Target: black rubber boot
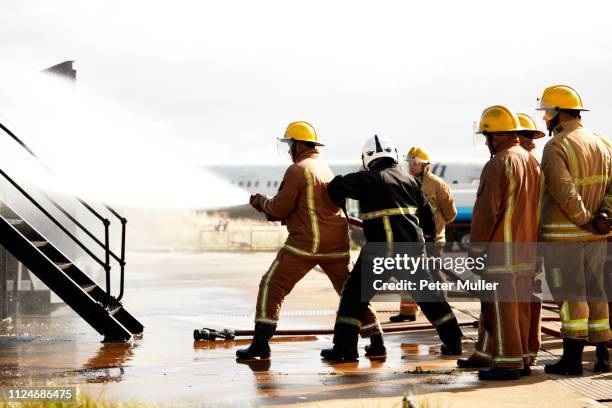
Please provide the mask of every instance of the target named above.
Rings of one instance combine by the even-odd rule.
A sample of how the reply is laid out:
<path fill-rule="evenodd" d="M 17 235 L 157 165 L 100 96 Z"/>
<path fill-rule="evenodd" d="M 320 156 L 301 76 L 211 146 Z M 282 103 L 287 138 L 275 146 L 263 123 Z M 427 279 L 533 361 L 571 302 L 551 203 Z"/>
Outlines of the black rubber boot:
<path fill-rule="evenodd" d="M 484 380 L 504 381 L 513 380 L 518 380 L 520 376 L 520 369 L 509 369 L 491 368 L 488 369 L 479 371 L 478 374 L 479 379 Z"/>
<path fill-rule="evenodd" d="M 444 355 L 452 355 L 454 356 L 462 354 L 462 346 L 461 342 L 462 334 L 461 330 L 456 319 L 454 318 L 437 327 L 437 331 L 442 342 L 440 352 Z"/>
<path fill-rule="evenodd" d="M 370 345 L 365 345 L 365 356 L 371 358 L 382 357 L 386 357 L 386 348 L 384 344 L 383 336 L 379 333 L 374 335 L 370 337 Z"/>
<path fill-rule="evenodd" d="M 468 357 L 469 358 L 463 359 L 458 359 L 457 362 L 457 366 L 460 368 L 483 368 L 490 367 L 490 365 L 485 362 Z"/>
<path fill-rule="evenodd" d="M 531 376 L 532 372 L 531 368 L 529 365 L 525 365 L 520 371 L 520 376 Z"/>
<path fill-rule="evenodd" d="M 462 354 L 462 346 L 460 340 L 458 343 L 454 344 L 442 344 L 440 348 L 440 351 L 442 355 L 455 356 L 457 356 Z"/>
<path fill-rule="evenodd" d="M 407 321 L 411 322 L 416 321 L 417 316 L 413 315 L 397 314 L 399 315 L 392 316 L 389 318 L 390 322 L 402 322 Z"/>
<path fill-rule="evenodd" d="M 597 360 L 594 366 L 594 371 L 603 373 L 606 372 L 610 372 L 611 370 L 609 358 L 609 352 L 607 346 L 605 342 L 597 343 L 596 350 L 596 356 Z"/>
<path fill-rule="evenodd" d="M 345 324 L 336 324 L 334 328 L 334 338 L 333 340 L 334 344 L 333 348 L 323 349 L 320 354 L 323 359 L 333 361 L 353 361 L 358 360 L 358 354 L 357 347 L 359 328 L 356 326 Z"/>
<path fill-rule="evenodd" d="M 276 325 L 257 322 L 255 325 L 255 333 L 251 345 L 247 348 L 236 350 L 236 357 L 239 359 L 252 359 L 258 357 L 262 359 L 266 359 L 270 357 L 271 351 L 268 342 L 272 337 L 276 329 Z"/>
<path fill-rule="evenodd" d="M 583 375 L 582 356 L 584 346 L 582 341 L 568 338 L 563 338 L 563 354 L 560 360 L 553 364 L 547 364 L 544 371 L 549 374 L 566 375 Z"/>

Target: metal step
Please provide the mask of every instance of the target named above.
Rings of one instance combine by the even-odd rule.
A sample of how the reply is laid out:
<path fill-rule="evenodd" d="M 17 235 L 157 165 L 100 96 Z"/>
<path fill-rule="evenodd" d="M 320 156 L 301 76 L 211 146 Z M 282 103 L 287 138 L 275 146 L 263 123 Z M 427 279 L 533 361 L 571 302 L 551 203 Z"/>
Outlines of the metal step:
<path fill-rule="evenodd" d="M 45 246 L 49 243 L 46 241 L 31 241 L 34 246 L 38 248 L 40 248 Z"/>
<path fill-rule="evenodd" d="M 60 263 L 55 263 L 56 266 L 63 271 L 67 269 L 71 266 L 73 265 L 73 264 L 69 262 L 64 263 L 62 262 L 58 262 Z"/>
<path fill-rule="evenodd" d="M 6 219 L 7 222 L 11 225 L 19 225 L 24 223 L 25 221 L 21 219 Z"/>
<path fill-rule="evenodd" d="M 116 307 L 112 307 L 109 309 L 109 313 L 113 316 L 117 314 L 117 313 L 123 309 L 123 307 L 121 306 L 114 306 Z"/>
<path fill-rule="evenodd" d="M 89 285 L 81 285 L 81 288 L 87 293 L 89 293 L 98 287 L 96 284 L 91 284 Z"/>

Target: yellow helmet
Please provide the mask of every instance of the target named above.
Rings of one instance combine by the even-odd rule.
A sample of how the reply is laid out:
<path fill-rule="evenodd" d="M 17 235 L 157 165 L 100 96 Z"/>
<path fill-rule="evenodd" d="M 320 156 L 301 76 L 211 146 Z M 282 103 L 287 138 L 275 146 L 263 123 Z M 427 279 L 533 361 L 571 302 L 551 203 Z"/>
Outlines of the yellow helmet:
<path fill-rule="evenodd" d="M 407 158 L 409 160 L 413 160 L 419 163 L 429 164 L 430 162 L 430 156 L 428 152 L 423 148 L 419 146 L 414 146 L 412 147 L 411 147 L 408 153 Z"/>
<path fill-rule="evenodd" d="M 517 115 L 505 107 L 500 105 L 496 105 L 486 108 L 483 112 L 476 133 L 486 133 L 509 132 L 517 132 L 526 130 L 521 125 Z"/>
<path fill-rule="evenodd" d="M 539 98 L 538 102 L 537 110 L 549 111 L 552 113 L 545 115 L 545 119 L 550 119 L 556 115 L 553 111 L 556 112 L 563 109 L 571 110 L 588 111 L 588 109 L 584 108 L 582 100 L 576 90 L 566 85 L 557 85 L 546 88 L 544 91 L 541 98 Z"/>
<path fill-rule="evenodd" d="M 545 136 L 544 132 L 540 131 L 537 127 L 535 122 L 532 117 L 524 113 L 517 113 L 517 116 L 522 127 L 528 130 L 522 132 L 524 133 L 530 133 L 532 139 L 537 139 Z"/>
<path fill-rule="evenodd" d="M 318 137 L 316 132 L 314 128 L 310 123 L 303 121 L 296 121 L 298 122 L 293 122 L 288 125 L 281 141 L 287 141 L 292 140 L 310 142 L 318 146 L 325 146 L 318 141 Z"/>

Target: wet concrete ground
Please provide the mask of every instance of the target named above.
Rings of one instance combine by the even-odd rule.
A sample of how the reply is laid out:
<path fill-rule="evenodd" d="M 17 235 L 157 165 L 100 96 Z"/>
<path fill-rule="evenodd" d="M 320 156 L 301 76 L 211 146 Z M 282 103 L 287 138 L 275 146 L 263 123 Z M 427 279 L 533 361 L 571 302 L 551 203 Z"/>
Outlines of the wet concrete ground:
<path fill-rule="evenodd" d="M 455 359 L 438 355 L 438 339 L 432 331 L 424 331 L 385 335 L 389 352 L 385 361 L 361 358 L 359 362 L 330 365 L 320 360 L 318 351 L 331 343 L 331 336 L 306 336 L 275 340 L 272 345 L 273 359 L 238 365 L 234 357 L 235 348 L 249 343 L 247 339 L 225 342 L 193 342 L 192 330 L 199 327 L 251 329 L 258 280 L 274 257 L 274 253 L 139 253 L 130 255 L 127 281 L 126 308 L 145 324 L 145 335 L 131 344 L 102 344 L 99 336 L 67 308 L 58 309 L 51 317 L 20 318 L 2 330 L 10 334 L 0 336 L 0 385 L 60 383 L 76 384 L 88 394 L 114 400 L 154 401 L 163 404 L 237 405 L 241 406 L 285 404 L 345 400 L 344 406 L 353 406 L 349 399 L 378 398 L 372 405 L 385 406 L 397 403 L 404 394 L 425 394 L 440 406 L 530 406 L 586 406 L 595 402 L 589 396 L 540 372 L 513 383 L 482 383 L 477 380 L 475 372 L 455 369 Z M 325 275 L 312 271 L 285 301 L 279 328 L 332 328 L 337 299 Z M 460 320 L 471 321 L 478 310 L 477 303 L 454 303 Z M 612 401 L 612 375 L 589 376 L 598 386 L 609 387 Z M 391 315 L 384 310 L 397 310 L 397 303 L 376 304 L 382 322 Z M 557 353 L 561 342 L 548 337 L 543 348 Z M 464 356 L 468 355 L 473 343 L 466 339 Z M 466 336 L 476 338 L 475 329 L 464 329 Z M 585 356 L 585 361 L 593 361 L 592 349 Z"/>

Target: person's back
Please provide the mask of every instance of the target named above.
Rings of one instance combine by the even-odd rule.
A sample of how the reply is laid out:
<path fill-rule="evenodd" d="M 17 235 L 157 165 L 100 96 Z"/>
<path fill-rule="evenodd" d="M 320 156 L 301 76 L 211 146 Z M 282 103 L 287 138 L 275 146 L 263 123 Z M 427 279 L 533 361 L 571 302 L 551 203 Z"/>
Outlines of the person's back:
<path fill-rule="evenodd" d="M 331 201 L 326 189 L 329 182 L 333 178 L 333 174 L 327 165 L 319 159 L 319 153 L 315 150 L 310 150 L 297 157 L 296 162 L 287 169 L 278 195 L 271 199 L 264 202 L 264 209 L 268 214 L 282 219 L 286 225 L 289 234 L 284 248 L 300 255 L 313 255 L 346 254 L 349 248 L 348 233 L 348 224 L 339 207 Z"/>
<path fill-rule="evenodd" d="M 544 197 L 542 219 L 542 237 L 549 241 L 577 241 L 600 240 L 606 237 L 579 227 L 588 223 L 591 218 L 607 199 L 608 204 L 612 197 L 606 197 L 606 191 L 611 182 L 610 173 L 612 166 L 612 158 L 608 147 L 602 138 L 593 134 L 582 127 L 580 119 L 574 119 L 564 122 L 555 129 L 555 135 L 544 148 L 542 167 L 546 177 L 547 187 Z M 573 185 L 574 191 L 568 191 L 569 185 Z"/>
<path fill-rule="evenodd" d="M 506 146 L 501 146 L 499 151 L 495 155 L 484 167 L 474 210 L 474 217 L 472 221 L 471 238 L 474 243 L 497 242 L 537 242 L 537 217 L 540 194 L 540 169 L 535 158 L 519 145 L 517 141 L 513 140 Z M 496 220 L 495 224 L 490 222 Z"/>
<path fill-rule="evenodd" d="M 382 160 L 369 170 L 353 173 L 342 178 L 338 178 L 330 183 L 328 190 L 333 201 L 341 202 L 345 196 L 359 201 L 361 215 L 364 222 L 364 234 L 367 242 L 424 242 L 424 234 L 431 240 L 435 234 L 435 224 L 432 217 L 431 208 L 425 199 L 419 183 L 415 178 L 401 170 L 395 162 Z"/>

